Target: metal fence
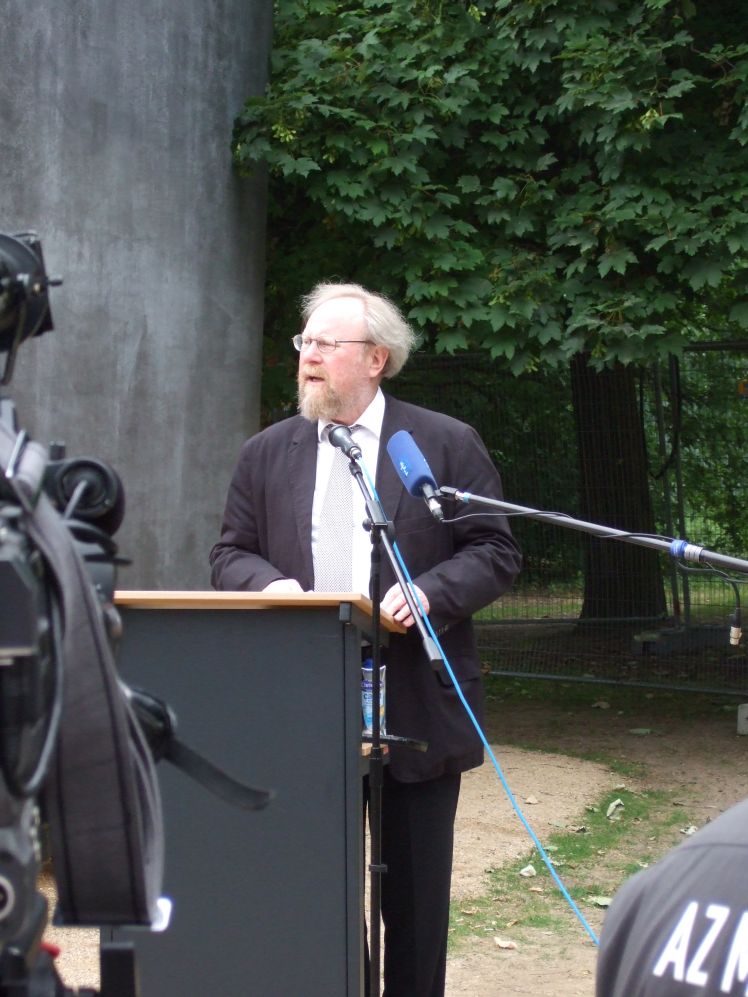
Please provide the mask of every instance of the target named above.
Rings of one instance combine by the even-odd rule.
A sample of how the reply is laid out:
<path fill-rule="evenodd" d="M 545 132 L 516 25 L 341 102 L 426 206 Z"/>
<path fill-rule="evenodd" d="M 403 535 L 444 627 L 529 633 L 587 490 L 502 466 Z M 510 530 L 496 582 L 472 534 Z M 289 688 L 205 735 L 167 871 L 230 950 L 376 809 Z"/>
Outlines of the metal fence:
<path fill-rule="evenodd" d="M 586 535 L 523 517 L 511 523 L 525 556 L 523 573 L 512 591 L 477 616 L 479 642 L 486 669 L 496 674 L 547 677 L 741 693 L 748 690 L 748 664 L 745 646 L 729 643 L 730 621 L 740 597 L 740 586 L 711 572 L 683 573 L 664 555 L 648 552 L 659 563 L 667 609 L 660 618 L 581 619 Z M 708 549 L 741 558 L 748 550 L 748 481 L 743 473 L 748 432 L 748 344 L 690 347 L 682 357 L 639 371 L 636 416 L 645 433 L 649 470 L 650 493 L 658 534 L 684 537 Z M 396 396 L 455 415 L 477 428 L 502 474 L 507 502 L 580 518 L 578 438 L 568 374 L 541 372 L 516 378 L 482 356 L 418 356 L 390 387 Z M 622 464 L 617 488 L 627 488 L 626 467 Z"/>

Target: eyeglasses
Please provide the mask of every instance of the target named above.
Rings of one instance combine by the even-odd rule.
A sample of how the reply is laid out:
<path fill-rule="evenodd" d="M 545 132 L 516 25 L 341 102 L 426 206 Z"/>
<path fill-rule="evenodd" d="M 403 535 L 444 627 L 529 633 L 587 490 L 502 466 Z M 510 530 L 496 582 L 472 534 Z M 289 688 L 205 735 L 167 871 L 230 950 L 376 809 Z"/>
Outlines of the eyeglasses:
<path fill-rule="evenodd" d="M 292 339 L 292 343 L 298 352 L 311 348 L 314 344 L 322 354 L 329 354 L 335 351 L 339 345 L 346 343 L 352 343 L 371 344 L 372 340 L 337 340 L 330 337 L 323 336 L 316 338 L 307 337 L 297 333 Z"/>

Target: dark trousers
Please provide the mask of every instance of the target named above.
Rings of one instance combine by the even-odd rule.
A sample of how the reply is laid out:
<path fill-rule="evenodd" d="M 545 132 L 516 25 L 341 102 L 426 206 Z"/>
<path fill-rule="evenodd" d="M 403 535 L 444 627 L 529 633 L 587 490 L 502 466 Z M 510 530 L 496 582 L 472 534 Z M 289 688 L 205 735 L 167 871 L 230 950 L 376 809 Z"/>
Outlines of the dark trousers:
<path fill-rule="evenodd" d="M 402 783 L 392 779 L 385 765 L 382 795 L 382 859 L 388 870 L 382 877 L 382 917 L 384 925 L 384 997 L 444 997 L 449 911 L 455 817 L 460 786 L 460 775 L 448 774 L 426 782 Z M 365 792 L 368 796 L 368 778 Z M 369 990 L 367 969 L 367 996 Z"/>

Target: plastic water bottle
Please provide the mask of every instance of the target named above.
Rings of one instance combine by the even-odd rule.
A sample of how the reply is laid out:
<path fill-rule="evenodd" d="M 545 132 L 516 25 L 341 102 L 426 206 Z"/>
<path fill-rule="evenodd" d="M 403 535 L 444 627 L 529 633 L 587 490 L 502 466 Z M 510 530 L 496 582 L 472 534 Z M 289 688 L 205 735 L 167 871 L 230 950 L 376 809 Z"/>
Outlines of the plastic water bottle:
<path fill-rule="evenodd" d="M 371 735 L 373 728 L 373 662 L 372 658 L 366 658 L 362 665 L 362 710 L 364 733 Z M 385 706 L 385 693 L 386 665 L 380 665 L 380 732 L 384 734 L 386 713 Z"/>

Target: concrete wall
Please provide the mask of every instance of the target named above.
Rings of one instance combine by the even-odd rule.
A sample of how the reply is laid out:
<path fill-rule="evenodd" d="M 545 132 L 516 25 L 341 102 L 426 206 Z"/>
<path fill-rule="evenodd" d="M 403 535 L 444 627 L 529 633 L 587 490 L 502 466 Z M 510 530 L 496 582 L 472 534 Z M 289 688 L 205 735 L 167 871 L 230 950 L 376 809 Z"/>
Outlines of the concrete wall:
<path fill-rule="evenodd" d="M 226 487 L 241 441 L 258 427 L 261 352 L 265 197 L 263 180 L 241 181 L 232 173 L 230 150 L 232 122 L 246 97 L 264 87 L 272 26 L 272 0 L 79 0 L 74 4 L 44 0 L 4 0 L 0 38 L 0 232 L 35 229 L 42 240 L 48 272 L 62 275 L 65 285 L 50 292 L 55 330 L 22 345 L 9 393 L 17 405 L 21 423 L 39 441 L 65 440 L 69 456 L 93 456 L 111 463 L 124 481 L 128 511 L 117 537 L 121 552 L 135 562 L 119 574 L 118 588 L 208 588 L 207 554 L 217 535 Z"/>

